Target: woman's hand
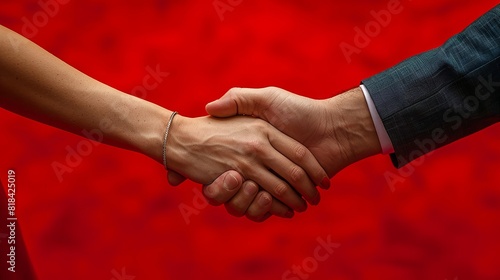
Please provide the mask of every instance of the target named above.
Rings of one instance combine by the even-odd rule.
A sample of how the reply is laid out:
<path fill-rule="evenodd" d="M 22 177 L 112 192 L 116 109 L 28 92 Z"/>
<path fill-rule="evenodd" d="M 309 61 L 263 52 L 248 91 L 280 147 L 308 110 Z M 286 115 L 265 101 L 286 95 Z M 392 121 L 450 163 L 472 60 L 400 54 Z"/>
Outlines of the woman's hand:
<path fill-rule="evenodd" d="M 304 211 L 308 206 L 301 196 L 315 206 L 319 201 L 319 193 L 315 187 L 328 177 L 325 171 L 307 148 L 279 131 L 266 122 L 259 119 L 247 117 L 238 117 L 221 119 L 212 117 L 190 118 L 176 116 L 172 124 L 167 145 L 167 164 L 168 168 L 198 183 L 209 184 L 225 171 L 234 170 L 240 173 L 247 180 L 252 180 L 284 204 L 297 211 Z M 288 208 L 278 205 L 282 210 L 286 212 Z"/>
<path fill-rule="evenodd" d="M 281 131 L 304 144 L 313 154 L 331 177 L 348 165 L 361 159 L 380 152 L 380 144 L 364 97 L 361 89 L 357 88 L 327 100 L 315 100 L 294 94 L 279 88 L 269 87 L 261 89 L 233 88 L 220 99 L 207 105 L 207 112 L 213 116 L 222 117 L 229 117 L 240 114 L 252 115 L 267 121 Z M 209 202 L 214 205 L 224 204 L 229 213 L 236 216 L 246 215 L 250 220 L 261 221 L 268 217 L 267 213 L 272 206 L 260 207 L 263 196 L 270 194 L 250 195 L 248 191 L 251 188 L 238 173 L 232 172 L 232 177 L 236 179 L 224 184 L 231 184 L 231 189 L 225 187 L 217 181 L 212 185 L 205 187 L 204 192 Z M 327 188 L 330 181 L 326 180 L 322 188 Z"/>
<path fill-rule="evenodd" d="M 166 121 L 172 112 L 152 103 L 124 93 L 100 82 L 86 75 L 57 58 L 27 39 L 16 33 L 0 26 L 0 68 L 2 72 L 0 79 L 0 106 L 18 114 L 79 135 L 89 132 L 100 136 L 93 140 L 142 153 L 160 163 L 164 160 L 162 151 Z M 314 185 L 319 183 L 326 174 L 312 155 L 305 147 L 285 136 L 265 122 L 259 120 L 242 118 L 228 119 L 201 118 L 190 119 L 177 116 L 171 128 L 168 146 L 168 167 L 200 183 L 210 183 L 227 170 L 233 169 L 241 173 L 245 179 L 252 179 L 288 206 L 300 211 L 307 207 L 301 195 L 314 204 L 318 202 L 319 196 Z M 285 215 L 289 209 L 282 204 L 277 204 L 270 209 Z M 12 51 L 12 41 L 18 42 L 19 50 Z M 266 194 L 264 203 L 271 202 L 270 194 Z M 286 182 L 287 181 L 300 192 L 295 192 Z M 178 176 L 176 182 L 183 180 Z"/>

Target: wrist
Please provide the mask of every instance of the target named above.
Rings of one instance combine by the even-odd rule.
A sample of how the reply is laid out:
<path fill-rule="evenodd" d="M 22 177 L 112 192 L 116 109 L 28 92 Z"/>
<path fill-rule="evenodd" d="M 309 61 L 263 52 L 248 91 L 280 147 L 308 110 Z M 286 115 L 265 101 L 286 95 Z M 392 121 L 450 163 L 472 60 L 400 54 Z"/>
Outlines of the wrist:
<path fill-rule="evenodd" d="M 184 177 L 201 184 L 209 184 L 222 173 L 219 165 L 215 162 L 212 156 L 221 156 L 210 150 L 211 146 L 215 146 L 222 142 L 219 139 L 213 140 L 211 131 L 216 129 L 210 127 L 210 119 L 202 117 L 198 118 L 192 118 L 176 115 L 171 124 L 166 146 L 166 164 L 168 169 L 176 172 Z"/>
<path fill-rule="evenodd" d="M 351 164 L 367 157 L 381 153 L 381 147 L 369 109 L 362 91 L 359 87 L 358 87 L 327 100 L 327 105 L 329 108 L 329 137 L 334 138 L 338 145 L 338 149 L 347 165 Z"/>
<path fill-rule="evenodd" d="M 190 122 L 191 118 L 185 117 L 177 114 L 171 124 L 168 138 L 166 144 L 166 164 L 168 169 L 178 172 L 182 173 L 182 171 L 185 171 L 188 166 L 187 159 L 190 158 L 188 151 L 186 148 L 192 141 L 191 137 L 195 135 L 192 131 L 196 131 L 191 126 L 193 122 Z"/>
<path fill-rule="evenodd" d="M 155 104 L 142 100 L 135 100 L 136 105 L 134 109 L 129 112 L 127 117 L 130 128 L 127 129 L 126 136 L 129 140 L 134 150 L 149 157 L 163 165 L 163 140 L 165 133 L 166 127 L 172 112 Z"/>

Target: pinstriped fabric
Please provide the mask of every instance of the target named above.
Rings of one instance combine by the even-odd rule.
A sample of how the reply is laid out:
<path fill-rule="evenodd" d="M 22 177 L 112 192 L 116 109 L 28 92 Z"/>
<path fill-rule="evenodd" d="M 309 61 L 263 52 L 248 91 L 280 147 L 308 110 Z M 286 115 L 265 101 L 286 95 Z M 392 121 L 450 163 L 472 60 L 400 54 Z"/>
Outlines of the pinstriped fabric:
<path fill-rule="evenodd" d="M 478 131 L 497 122 L 500 116 L 500 4 L 480 18 L 463 31 L 450 39 L 441 47 L 407 59 L 398 65 L 368 79 L 363 81 L 373 100 L 393 144 L 395 152 L 391 158 L 396 167 L 400 167 L 417 158 L 431 151 Z"/>

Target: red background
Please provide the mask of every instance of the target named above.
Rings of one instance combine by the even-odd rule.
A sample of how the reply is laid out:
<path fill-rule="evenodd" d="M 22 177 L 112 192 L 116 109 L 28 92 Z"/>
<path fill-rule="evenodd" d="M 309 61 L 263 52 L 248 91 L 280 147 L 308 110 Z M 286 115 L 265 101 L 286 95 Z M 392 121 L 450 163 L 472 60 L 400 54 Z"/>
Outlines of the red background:
<path fill-rule="evenodd" d="M 315 279 L 500 279 L 500 207 L 498 126 L 494 126 L 433 153 L 420 165 L 404 173 L 405 179 L 391 188 L 384 177 L 385 172 L 396 172 L 387 156 L 377 156 L 352 165 L 332 180 L 332 190 L 322 192 L 322 202 L 291 220 L 272 218 L 262 225 L 229 216 L 222 207 L 207 207 L 191 217 L 188 226 L 180 213 L 179 204 L 193 206 L 195 184 L 186 183 L 176 189 L 168 186 L 162 167 L 144 156 L 100 144 L 59 182 L 51 165 L 56 161 L 64 164 L 68 146 L 76 149 L 82 138 L 0 110 L 0 178 L 5 184 L 8 168 L 17 170 L 18 216 L 34 268 L 40 279 L 118 279 L 113 272 L 123 272 L 138 279 L 280 279 L 285 271 L 314 255 L 318 236 L 341 245 L 307 277 Z M 353 43 L 356 27 L 364 28 L 373 18 L 369 11 L 386 9 L 389 0 L 341 1 L 243 1 L 220 19 L 211 0 L 173 1 L 81 1 L 73 0 L 65 4 L 33 35 L 32 40 L 86 74 L 126 92 L 141 84 L 148 65 L 171 73 L 158 87 L 147 94 L 146 99 L 189 116 L 205 115 L 204 105 L 234 86 L 251 87 L 278 86 L 312 98 L 327 98 L 359 84 L 360 80 L 377 73 L 410 56 L 438 46 L 497 4 L 497 0 L 400 0 L 403 10 L 348 63 L 339 47 L 341 42 Z M 31 22 L 43 9 L 37 1 L 2 0 L 0 7 L 0 23 L 22 34 L 24 17 Z"/>

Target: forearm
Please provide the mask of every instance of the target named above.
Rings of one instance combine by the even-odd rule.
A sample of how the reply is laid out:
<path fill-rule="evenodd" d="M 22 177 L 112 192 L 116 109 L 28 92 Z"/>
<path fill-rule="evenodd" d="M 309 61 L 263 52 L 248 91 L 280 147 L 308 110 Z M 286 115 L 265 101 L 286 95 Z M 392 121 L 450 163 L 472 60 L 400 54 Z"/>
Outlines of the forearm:
<path fill-rule="evenodd" d="M 6 109 L 29 118 L 81 135 L 83 131 L 93 131 L 98 130 L 102 135 L 102 142 L 119 147 L 141 152 L 161 163 L 162 154 L 162 138 L 166 123 L 171 112 L 149 102 L 121 92 L 91 78 L 65 63 L 25 38 L 5 28 L 0 26 L 0 106 Z M 17 48 L 10 44 L 12 40 L 18 41 Z"/>

